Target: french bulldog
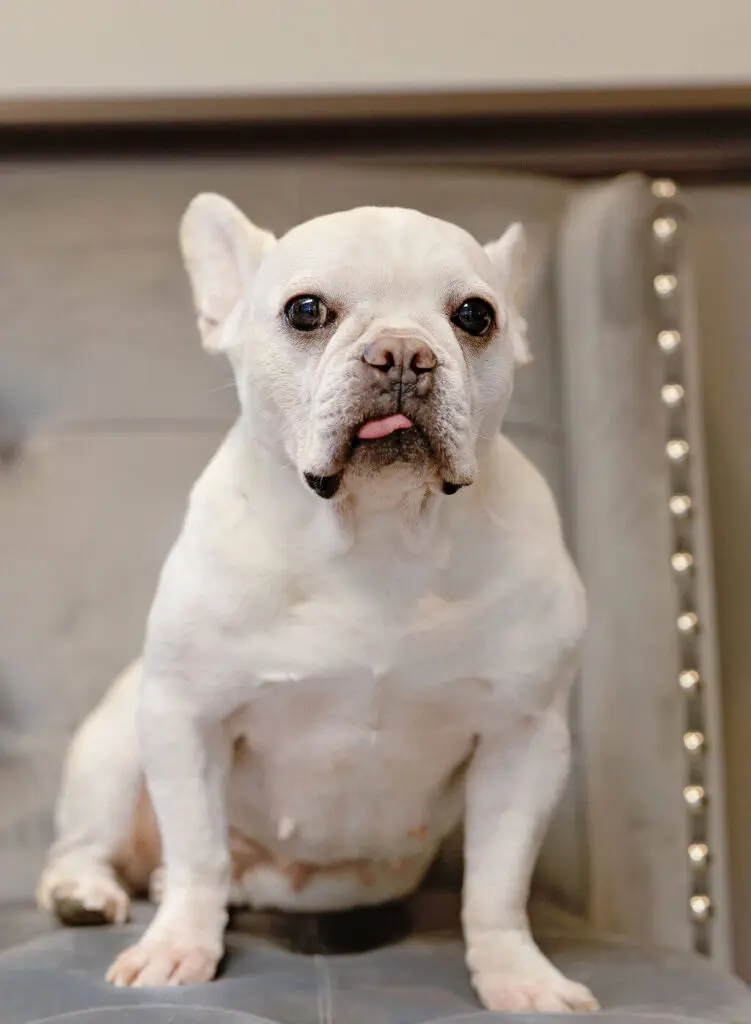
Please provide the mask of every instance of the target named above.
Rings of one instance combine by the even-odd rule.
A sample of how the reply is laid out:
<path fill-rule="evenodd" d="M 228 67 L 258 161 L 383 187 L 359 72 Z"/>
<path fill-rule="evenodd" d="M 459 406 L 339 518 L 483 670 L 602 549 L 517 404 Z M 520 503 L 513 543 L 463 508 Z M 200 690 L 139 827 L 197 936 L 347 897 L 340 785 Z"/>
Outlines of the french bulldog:
<path fill-rule="evenodd" d="M 369 207 L 317 218 L 276 239 L 220 196 L 202 193 L 191 202 L 181 222 L 181 243 L 204 347 L 230 359 L 239 396 L 240 416 L 191 493 L 184 524 L 161 572 L 141 660 L 127 670 L 80 728 L 69 753 L 57 814 L 57 835 L 38 889 L 39 902 L 62 917 L 120 922 L 129 916 L 129 888 L 159 887 L 160 904 L 142 939 L 115 959 L 107 976 L 117 986 L 181 985 L 212 980 L 221 957 L 230 904 L 295 912 L 378 906 L 416 891 L 449 834 L 464 829 L 462 920 L 468 968 L 480 1000 L 491 1010 L 582 1011 L 598 1007 L 590 991 L 560 974 L 532 941 L 526 910 L 533 866 L 547 823 L 567 776 L 570 743 L 566 708 L 587 618 L 583 588 L 564 544 L 554 501 L 540 474 L 501 433 L 516 367 L 529 359 L 524 318 L 525 236 L 518 223 L 485 248 L 461 228 L 412 210 Z"/>

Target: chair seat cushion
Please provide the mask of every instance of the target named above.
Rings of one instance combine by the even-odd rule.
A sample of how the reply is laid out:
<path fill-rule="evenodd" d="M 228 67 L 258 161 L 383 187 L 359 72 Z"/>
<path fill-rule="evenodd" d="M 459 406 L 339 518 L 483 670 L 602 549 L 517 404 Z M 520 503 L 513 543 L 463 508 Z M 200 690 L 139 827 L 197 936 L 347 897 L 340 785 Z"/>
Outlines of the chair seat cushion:
<path fill-rule="evenodd" d="M 187 988 L 127 990 L 110 988 L 103 980 L 105 968 L 115 955 L 139 936 L 147 910 L 138 908 L 137 922 L 120 928 L 60 929 L 30 908 L 9 906 L 0 911 L 0 1024 L 21 1024 L 64 1017 L 66 1024 L 236 1024 L 427 1024 L 434 1021 L 443 1024 L 523 1024 L 532 1020 L 552 1024 L 562 1017 L 548 1014 L 489 1014 L 481 1010 L 470 986 L 460 936 L 449 931 L 420 933 L 397 945 L 358 955 L 306 957 L 289 953 L 260 932 L 234 931 L 227 936 L 229 953 L 221 978 L 210 984 Z M 739 980 L 718 972 L 700 958 L 684 954 L 643 949 L 618 940 L 557 935 L 540 938 L 544 948 L 563 971 L 592 988 L 603 1006 L 603 1013 L 569 1016 L 567 1021 L 594 1024 L 707 1024 L 751 1021 L 751 993 Z"/>

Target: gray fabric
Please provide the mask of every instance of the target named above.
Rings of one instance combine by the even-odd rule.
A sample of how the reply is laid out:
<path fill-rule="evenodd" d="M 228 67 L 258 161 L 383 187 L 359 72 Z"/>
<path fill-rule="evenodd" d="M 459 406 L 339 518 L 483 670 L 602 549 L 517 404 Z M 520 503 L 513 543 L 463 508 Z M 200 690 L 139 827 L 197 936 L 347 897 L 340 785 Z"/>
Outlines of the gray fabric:
<path fill-rule="evenodd" d="M 664 414 L 659 401 L 662 372 L 649 284 L 648 239 L 653 202 L 647 180 L 633 176 L 581 190 L 571 201 L 559 252 L 559 317 L 568 342 L 562 349 L 567 435 L 570 447 L 570 494 L 575 558 L 586 580 L 590 605 L 590 629 L 580 679 L 580 712 L 583 725 L 592 915 L 596 927 L 689 949 L 691 936 L 685 897 L 689 890 L 688 818 L 679 798 L 686 776 L 680 741 L 684 711 L 678 680 L 677 595 L 671 575 L 655 569 L 670 564 L 672 541 L 666 468 Z M 637 605 L 647 611 L 646 621 L 632 613 Z"/>
<path fill-rule="evenodd" d="M 691 285 L 682 262 L 675 297 L 657 302 L 651 281 L 662 269 L 667 250 L 652 239 L 652 222 L 657 215 L 682 216 L 653 194 L 648 179 L 630 174 L 615 181 L 581 189 L 570 201 L 558 251 L 560 332 L 569 462 L 569 493 L 574 553 L 587 585 L 591 616 L 578 692 L 583 792 L 587 804 L 589 919 L 599 929 L 673 947 L 690 948 L 695 935 L 687 905 L 690 890 L 703 892 L 708 881 L 685 854 L 691 839 L 704 836 L 704 806 L 691 818 L 680 795 L 699 769 L 708 797 L 707 841 L 712 852 L 711 885 L 715 912 L 705 926 L 716 963 L 729 964 L 729 906 L 725 896 L 724 823 L 722 814 L 721 729 L 717 713 L 719 682 L 714 655 L 713 579 L 706 524 L 707 505 L 700 442 L 701 396 L 695 368 L 696 339 L 680 310 L 690 300 Z M 656 338 L 667 319 L 683 331 L 682 355 L 685 417 L 668 419 L 659 394 L 678 360 L 668 364 Z M 694 502 L 688 543 L 696 568 L 680 580 L 669 572 L 671 557 L 681 543 L 668 507 L 671 486 L 688 491 Z M 681 479 L 672 484 L 665 449 L 669 429 L 688 438 L 692 450 Z M 680 739 L 687 722 L 707 736 L 701 763 L 688 764 Z M 703 677 L 702 698 L 691 702 L 677 683 L 681 668 L 698 667 Z M 680 638 L 675 624 L 681 610 L 697 611 L 701 625 L 696 642 Z M 680 260 L 682 241 L 672 246 Z"/>
<path fill-rule="evenodd" d="M 313 958 L 291 955 L 262 936 L 236 932 L 229 935 L 229 954 L 221 978 L 211 984 L 179 990 L 113 990 L 102 981 L 103 972 L 114 955 L 138 935 L 140 927 L 39 931 L 45 921 L 20 911 L 5 920 L 0 914 L 0 940 L 10 932 L 20 940 L 24 924 L 35 938 L 0 954 L 0 1024 L 17 1024 L 87 1011 L 90 1024 L 111 1019 L 101 1008 L 120 1008 L 113 1022 L 228 1021 L 227 1010 L 236 1014 L 237 1023 L 259 1020 L 289 1024 L 419 1024 L 427 1022 L 488 1024 L 492 1021 L 549 1024 L 562 1018 L 546 1014 L 503 1015 L 482 1013 L 467 978 L 461 941 L 451 932 L 418 935 L 394 947 L 356 956 Z M 751 1021 L 751 995 L 742 984 L 717 972 L 697 958 L 678 953 L 648 952 L 622 942 L 579 938 L 543 937 L 543 945 L 558 965 L 572 977 L 590 986 L 602 1003 L 604 1013 L 567 1017 L 571 1021 L 610 1024 L 688 1024 Z"/>
<path fill-rule="evenodd" d="M 734 948 L 736 967 L 744 978 L 751 979 L 751 816 L 749 812 L 749 780 L 751 776 L 751 645 L 748 638 L 751 619 L 751 536 L 748 529 L 751 518 L 751 410 L 749 386 L 751 379 L 751 334 L 749 328 L 749 254 L 751 250 L 751 187 L 723 185 L 690 190 L 692 255 L 695 262 L 703 377 L 716 564 L 723 700 L 726 711 L 723 749 L 727 778 L 727 807 L 729 819 L 730 871 L 734 910 Z"/>

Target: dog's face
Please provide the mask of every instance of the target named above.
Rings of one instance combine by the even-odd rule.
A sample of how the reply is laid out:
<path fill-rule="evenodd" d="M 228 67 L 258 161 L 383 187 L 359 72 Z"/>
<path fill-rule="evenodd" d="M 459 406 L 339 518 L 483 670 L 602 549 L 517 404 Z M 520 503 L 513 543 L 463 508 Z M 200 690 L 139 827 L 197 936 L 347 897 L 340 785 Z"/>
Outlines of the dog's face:
<path fill-rule="evenodd" d="M 451 493 L 474 479 L 478 446 L 499 429 L 511 393 L 514 363 L 526 360 L 524 325 L 518 307 L 524 237 L 520 225 L 513 225 L 499 241 L 483 249 L 470 235 L 453 225 L 407 209 L 365 208 L 318 218 L 295 228 L 279 240 L 252 225 L 227 199 L 204 194 L 193 201 L 182 220 L 181 241 L 206 348 L 225 351 L 232 362 L 244 416 L 260 441 L 281 448 L 311 488 L 323 497 L 334 497 L 343 481 L 398 465 L 418 483 Z"/>

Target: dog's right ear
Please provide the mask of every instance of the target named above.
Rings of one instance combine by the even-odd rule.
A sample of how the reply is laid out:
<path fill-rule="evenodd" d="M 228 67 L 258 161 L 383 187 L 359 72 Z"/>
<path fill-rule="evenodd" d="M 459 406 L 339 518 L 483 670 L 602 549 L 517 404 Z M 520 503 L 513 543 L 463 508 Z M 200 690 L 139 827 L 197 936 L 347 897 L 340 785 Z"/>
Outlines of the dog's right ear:
<path fill-rule="evenodd" d="M 204 347 L 211 352 L 227 351 L 232 345 L 234 335 L 232 314 L 237 308 L 243 293 L 249 289 L 264 255 L 275 242 L 272 234 L 252 224 L 232 202 L 217 194 L 201 193 L 192 200 L 183 215 L 180 226 L 180 247 L 191 285 L 199 329 Z"/>

